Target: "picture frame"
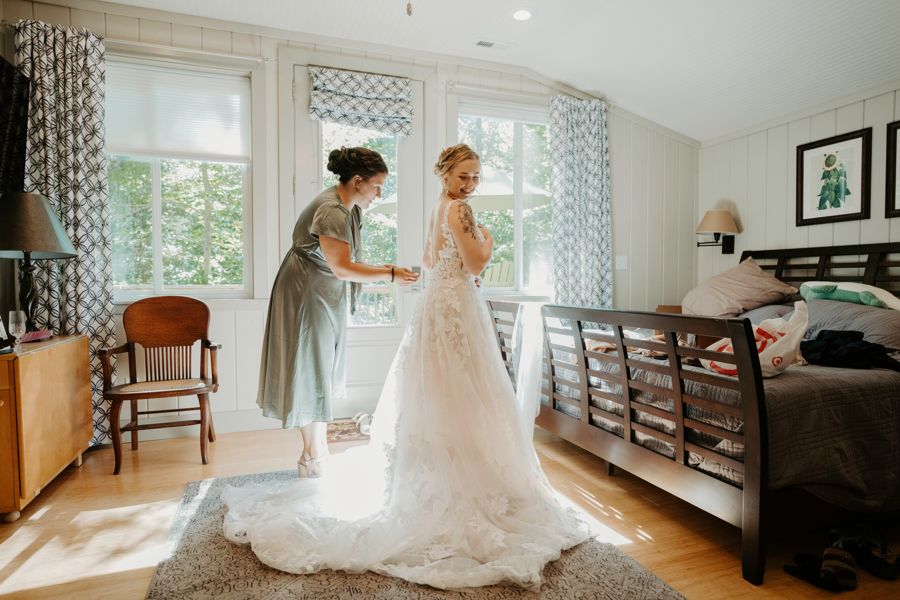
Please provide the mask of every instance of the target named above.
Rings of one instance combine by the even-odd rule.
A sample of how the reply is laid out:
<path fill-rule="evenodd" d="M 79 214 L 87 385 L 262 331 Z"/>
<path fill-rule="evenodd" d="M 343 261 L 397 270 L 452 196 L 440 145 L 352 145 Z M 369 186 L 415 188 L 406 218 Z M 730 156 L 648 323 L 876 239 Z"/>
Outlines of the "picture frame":
<path fill-rule="evenodd" d="M 863 129 L 800 145 L 796 149 L 796 226 L 800 226 L 866 219 L 870 217 L 870 195 L 872 127 Z"/>
<path fill-rule="evenodd" d="M 886 180 L 885 215 L 886 219 L 900 216 L 900 154 L 898 154 L 898 145 L 900 145 L 900 120 L 887 124 Z"/>

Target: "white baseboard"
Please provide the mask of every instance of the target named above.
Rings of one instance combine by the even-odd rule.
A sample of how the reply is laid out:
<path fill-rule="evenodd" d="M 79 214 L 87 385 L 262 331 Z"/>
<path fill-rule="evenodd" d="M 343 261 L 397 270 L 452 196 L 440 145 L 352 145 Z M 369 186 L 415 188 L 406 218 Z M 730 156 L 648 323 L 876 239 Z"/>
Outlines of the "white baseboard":
<path fill-rule="evenodd" d="M 216 434 L 275 429 L 281 429 L 281 422 L 276 419 L 264 417 L 259 409 L 244 410 L 213 413 Z M 199 438 L 199 425 L 190 426 L 145 430 L 139 432 L 139 440 L 144 441 L 179 438 Z M 340 414 L 334 414 L 335 419 L 349 418 L 358 411 L 370 413 L 374 410 L 377 400 L 367 400 L 358 399 L 341 403 Z M 166 417 L 158 417 L 150 419 L 141 419 L 141 424 L 159 422 L 174 421 L 184 419 L 185 415 L 173 415 Z M 123 444 L 127 444 L 129 440 L 129 433 L 123 433 Z M 199 413 L 192 414 L 199 418 Z"/>

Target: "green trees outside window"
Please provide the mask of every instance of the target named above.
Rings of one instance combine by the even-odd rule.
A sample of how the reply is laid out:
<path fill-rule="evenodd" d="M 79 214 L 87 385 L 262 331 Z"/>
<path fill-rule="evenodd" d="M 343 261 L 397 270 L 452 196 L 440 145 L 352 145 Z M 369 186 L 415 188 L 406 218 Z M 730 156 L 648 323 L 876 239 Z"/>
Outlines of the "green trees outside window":
<path fill-rule="evenodd" d="M 207 161 L 111 156 L 108 161 L 109 190 L 111 211 L 112 266 L 114 288 L 121 291 L 151 291 L 155 289 L 155 279 L 163 288 L 212 289 L 239 289 L 243 287 L 245 263 L 244 248 L 244 209 L 246 165 Z M 153 272 L 158 259 L 161 272 Z"/>

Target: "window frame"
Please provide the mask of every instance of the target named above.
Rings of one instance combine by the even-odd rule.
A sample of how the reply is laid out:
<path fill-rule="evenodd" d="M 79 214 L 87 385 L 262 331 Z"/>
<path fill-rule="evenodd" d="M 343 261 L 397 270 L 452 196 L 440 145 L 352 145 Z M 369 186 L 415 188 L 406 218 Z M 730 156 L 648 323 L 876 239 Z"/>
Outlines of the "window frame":
<path fill-rule="evenodd" d="M 523 125 L 528 124 L 549 126 L 549 97 L 510 93 L 508 98 L 503 94 L 482 94 L 475 91 L 465 94 L 448 94 L 447 126 L 449 143 L 459 143 L 459 117 L 465 115 L 479 117 L 500 119 L 512 121 L 514 128 L 513 151 L 513 178 L 514 259 L 515 269 L 513 286 L 501 288 L 484 288 L 485 295 L 492 297 L 512 297 L 525 300 L 550 300 L 546 295 L 535 293 L 534 287 L 524 287 L 524 200 L 523 196 L 524 184 Z"/>
<path fill-rule="evenodd" d="M 161 213 L 162 209 L 160 160 L 190 160 L 225 163 L 221 156 L 205 156 L 198 153 L 163 155 L 151 153 L 129 152 L 116 152 L 115 148 L 104 148 L 107 160 L 114 156 L 151 161 L 152 226 L 153 264 L 152 289 L 113 290 L 113 305 L 124 305 L 145 298 L 163 295 L 191 296 L 203 299 L 246 300 L 264 295 L 266 290 L 260 287 L 257 275 L 264 275 L 266 269 L 258 262 L 265 259 L 266 253 L 254 248 L 254 211 L 265 215 L 265 206 L 255 206 L 263 201 L 264 194 L 255 193 L 263 165 L 255 158 L 263 140 L 265 109 L 262 100 L 265 90 L 264 64 L 260 60 L 237 57 L 199 56 L 160 56 L 131 48 L 114 46 L 107 51 L 107 60 L 126 65 L 143 65 L 183 72 L 209 73 L 219 75 L 247 78 L 250 86 L 250 105 L 249 114 L 250 140 L 249 159 L 242 164 L 243 178 L 243 276 L 240 288 L 163 286 Z"/>
<path fill-rule="evenodd" d="M 130 303 L 143 298 L 164 295 L 184 295 L 201 298 L 245 299 L 251 297 L 252 281 L 252 260 L 249 264 L 245 257 L 242 281 L 240 287 L 199 286 L 165 286 L 163 282 L 162 219 L 161 161 L 166 160 L 188 160 L 175 157 L 146 154 L 114 154 L 107 154 L 107 158 L 118 157 L 150 163 L 151 187 L 151 240 L 153 261 L 152 284 L 150 289 L 113 289 L 114 303 Z M 251 233 L 252 221 L 249 210 L 251 186 L 250 178 L 251 163 L 231 163 L 241 165 L 243 180 L 243 232 L 242 241 L 244 257 L 252 255 L 251 248 L 252 240 Z M 220 160 L 206 159 L 196 155 L 189 160 L 208 162 L 224 162 Z"/>
<path fill-rule="evenodd" d="M 347 327 L 351 330 L 386 328 L 399 328 L 402 320 L 401 309 L 401 292 L 398 286 L 393 286 L 394 316 L 394 321 L 389 323 L 353 323 L 352 317 L 349 312 L 350 308 L 349 298 L 347 305 Z M 402 136 L 395 133 L 396 153 L 397 168 L 393 175 L 395 175 L 398 193 L 397 213 L 398 235 L 396 252 L 399 256 L 402 241 L 399 236 L 400 226 L 400 205 L 399 201 L 400 177 L 401 172 L 405 171 L 401 152 Z M 318 157 L 324 158 L 325 147 L 323 141 L 325 133 L 323 128 L 325 124 L 321 121 L 315 120 L 311 126 L 314 133 Z M 329 178 L 325 173 L 325 165 L 319 162 L 317 188 L 325 190 L 325 180 Z M 363 287 L 369 285 L 391 288 L 383 283 L 367 284 L 363 283 Z M 331 124 L 346 127 L 356 127 L 352 125 L 333 123 Z M 365 235 L 365 217 L 362 226 L 363 231 L 362 235 Z"/>

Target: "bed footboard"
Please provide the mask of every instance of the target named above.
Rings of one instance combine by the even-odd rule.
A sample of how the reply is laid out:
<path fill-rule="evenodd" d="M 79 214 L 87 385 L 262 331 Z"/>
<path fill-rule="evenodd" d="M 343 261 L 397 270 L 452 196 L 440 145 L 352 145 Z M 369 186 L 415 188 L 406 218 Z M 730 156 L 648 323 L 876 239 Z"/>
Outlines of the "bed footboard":
<path fill-rule="evenodd" d="M 750 321 L 733 319 L 716 319 L 667 314 L 549 306 L 542 307 L 545 350 L 545 384 L 538 425 L 686 501 L 742 529 L 742 570 L 744 578 L 757 585 L 762 582 L 765 564 L 765 548 L 762 527 L 766 497 L 767 438 L 763 385 Z M 731 338 L 734 354 L 714 352 L 680 343 L 692 336 Z M 704 358 L 735 367 L 736 376 L 719 375 L 690 364 Z M 657 334 L 650 337 L 635 332 L 639 330 Z"/>

